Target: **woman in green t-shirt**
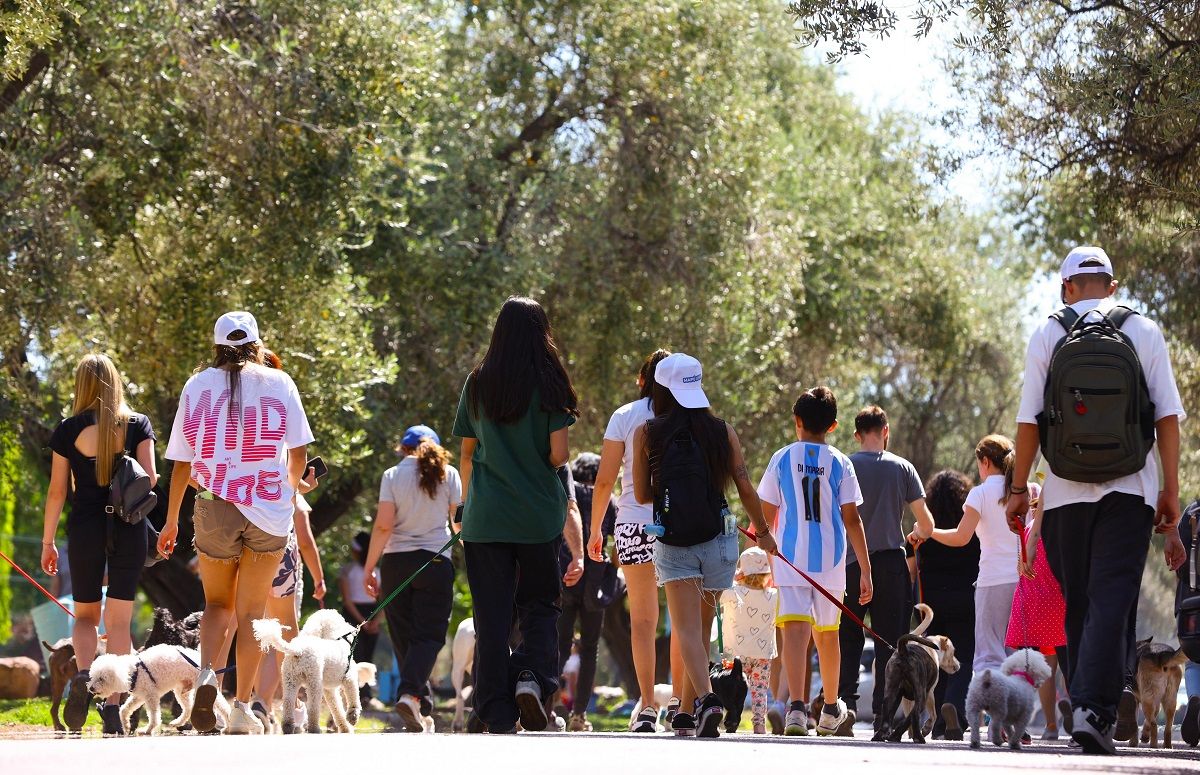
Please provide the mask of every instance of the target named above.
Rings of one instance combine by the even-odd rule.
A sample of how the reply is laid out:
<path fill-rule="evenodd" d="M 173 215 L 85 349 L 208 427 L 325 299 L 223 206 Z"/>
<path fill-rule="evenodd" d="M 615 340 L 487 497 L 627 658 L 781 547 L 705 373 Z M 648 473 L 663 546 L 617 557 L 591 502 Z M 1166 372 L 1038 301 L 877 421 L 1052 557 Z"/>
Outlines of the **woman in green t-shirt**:
<path fill-rule="evenodd" d="M 567 496 L 554 470 L 568 461 L 568 428 L 578 416 L 576 395 L 560 358 L 545 310 L 533 299 L 512 297 L 500 308 L 487 353 L 465 381 L 453 432 L 462 439 L 461 474 L 464 505 L 462 532 L 468 581 L 473 597 L 476 640 L 475 712 L 491 733 L 512 733 L 518 720 L 526 731 L 541 731 L 549 724 L 545 703 L 558 689 L 557 617 L 562 583 L 574 584 L 583 573 L 582 540 L 574 531 L 573 562 L 560 582 L 558 554 L 567 512 Z M 508 643 L 515 606 L 523 642 L 510 655 Z"/>

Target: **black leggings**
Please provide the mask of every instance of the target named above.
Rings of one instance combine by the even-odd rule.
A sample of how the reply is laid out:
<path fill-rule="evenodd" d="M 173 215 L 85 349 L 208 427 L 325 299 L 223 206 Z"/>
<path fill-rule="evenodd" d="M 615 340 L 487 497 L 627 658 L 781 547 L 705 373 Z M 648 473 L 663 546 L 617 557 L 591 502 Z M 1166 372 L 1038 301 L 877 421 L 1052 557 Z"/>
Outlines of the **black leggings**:
<path fill-rule="evenodd" d="M 942 703 L 948 703 L 956 707 L 961 724 L 965 725 L 967 721 L 965 704 L 972 673 L 971 667 L 975 650 L 975 613 L 974 588 L 966 581 L 954 586 L 935 586 L 927 576 L 924 585 L 924 601 L 935 613 L 927 633 L 931 635 L 943 635 L 949 637 L 955 648 L 955 655 L 961 666 L 958 672 L 952 675 L 942 672 L 935 690 L 935 703 L 938 711 L 933 730 L 935 737 L 944 734 L 945 723 L 940 713 Z"/>
<path fill-rule="evenodd" d="M 101 511 L 88 509 L 72 509 L 67 522 L 68 560 L 72 581 L 74 601 L 81 603 L 96 603 L 101 601 L 101 593 L 107 567 L 107 597 L 120 600 L 134 600 L 147 552 L 147 528 L 144 521 L 133 526 L 119 519 L 113 519 L 113 555 L 107 556 L 108 530 L 108 516 Z"/>
<path fill-rule="evenodd" d="M 563 610 L 558 620 L 559 666 L 561 672 L 571 653 L 574 636 L 575 621 L 578 616 L 580 631 L 580 667 L 570 712 L 582 714 L 586 712 L 591 701 L 596 674 L 598 651 L 604 616 L 604 609 L 589 610 L 584 603 L 584 582 L 582 578 L 574 587 L 564 587 L 560 603 Z"/>

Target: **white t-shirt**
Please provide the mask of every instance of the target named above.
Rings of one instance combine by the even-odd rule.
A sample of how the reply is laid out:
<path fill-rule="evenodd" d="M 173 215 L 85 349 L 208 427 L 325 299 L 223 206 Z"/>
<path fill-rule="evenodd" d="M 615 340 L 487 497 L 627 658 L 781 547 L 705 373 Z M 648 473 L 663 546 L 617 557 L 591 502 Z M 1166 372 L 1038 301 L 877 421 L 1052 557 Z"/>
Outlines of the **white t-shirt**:
<path fill-rule="evenodd" d="M 1162 332 L 1154 322 L 1141 315 L 1129 317 L 1122 330 L 1132 342 L 1143 369 L 1151 399 L 1155 404 L 1157 420 L 1174 415 L 1182 422 L 1186 416 L 1174 377 L 1166 344 Z M 1158 460 L 1151 449 L 1144 468 L 1139 472 L 1104 483 L 1082 483 L 1061 479 L 1048 470 L 1044 484 L 1045 510 L 1076 503 L 1095 503 L 1112 491 L 1141 496 L 1147 505 L 1155 508 L 1160 487 Z M 1036 424 L 1038 414 L 1044 410 L 1044 388 L 1055 345 L 1066 333 L 1059 321 L 1047 318 L 1032 335 L 1027 351 L 1022 396 L 1017 418 L 1019 423 Z M 1081 316 L 1096 309 L 1106 312 L 1118 305 L 1112 297 L 1101 300 L 1084 300 L 1070 306 Z"/>
<path fill-rule="evenodd" d="M 240 373 L 239 395 L 240 417 L 230 416 L 229 372 L 211 367 L 190 377 L 183 389 L 166 452 L 166 459 L 192 464 L 192 476 L 204 489 L 236 505 L 248 521 L 271 535 L 287 536 L 293 522 L 295 492 L 287 476 L 288 450 L 310 444 L 314 439 L 297 389 L 291 377 L 280 371 L 248 363 Z"/>
<path fill-rule="evenodd" d="M 736 657 L 749 658 L 771 659 L 776 657 L 775 617 L 779 593 L 775 588 L 755 589 L 736 583 L 733 588 L 721 593 L 723 639 L 726 650 Z"/>
<path fill-rule="evenodd" d="M 617 524 L 633 523 L 645 525 L 653 522 L 653 504 L 639 504 L 634 496 L 633 469 L 634 435 L 638 428 L 654 416 L 650 399 L 644 398 L 625 405 L 616 410 L 611 417 L 604 434 L 604 440 L 618 441 L 624 443 L 624 452 L 622 464 L 621 487 L 617 502 Z"/>
<path fill-rule="evenodd" d="M 356 562 L 352 562 L 343 567 L 343 571 L 348 589 L 350 601 L 357 607 L 374 604 L 375 600 L 363 589 L 364 576 L 364 567 Z M 365 616 L 370 611 L 363 611 L 360 607 L 360 612 Z"/>
<path fill-rule="evenodd" d="M 1006 518 L 1006 506 L 998 501 L 1006 494 L 1003 475 L 992 475 L 970 491 L 964 504 L 980 513 L 980 520 L 975 532 L 980 542 L 979 572 L 976 587 L 985 587 L 1015 583 L 1019 580 L 1018 567 L 1020 538 L 1009 530 Z M 1030 500 L 1040 497 L 1036 485 L 1030 485 Z"/>
<path fill-rule="evenodd" d="M 440 484 L 434 497 L 430 497 L 420 486 L 419 464 L 415 457 L 407 456 L 394 467 L 387 469 L 381 479 L 379 502 L 395 504 L 395 524 L 383 553 L 406 552 L 420 550 L 436 552 L 450 539 L 449 512 L 461 502 L 462 487 L 459 473 L 453 466 L 446 466 L 446 480 Z M 444 554 L 449 557 L 448 549 Z"/>
<path fill-rule="evenodd" d="M 776 452 L 768 464 L 758 487 L 759 498 L 779 508 L 777 519 L 772 529 L 780 553 L 821 585 L 835 589 L 844 589 L 846 582 L 847 537 L 841 511 L 843 505 L 864 503 L 853 465 L 847 456 L 827 444 L 796 442 Z M 776 586 L 809 586 L 807 582 L 784 563 L 772 556 L 772 570 Z"/>

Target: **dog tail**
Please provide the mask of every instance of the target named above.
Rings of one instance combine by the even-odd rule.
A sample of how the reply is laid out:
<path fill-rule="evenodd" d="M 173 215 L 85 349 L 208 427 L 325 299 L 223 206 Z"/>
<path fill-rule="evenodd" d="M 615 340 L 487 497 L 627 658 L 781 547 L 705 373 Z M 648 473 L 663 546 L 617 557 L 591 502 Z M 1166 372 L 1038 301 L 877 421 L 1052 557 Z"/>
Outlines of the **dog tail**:
<path fill-rule="evenodd" d="M 283 637 L 284 626 L 276 619 L 269 619 L 265 618 L 252 621 L 252 627 L 254 636 L 259 643 L 261 649 L 264 653 L 273 648 L 285 653 L 290 653 L 288 644 Z"/>
<path fill-rule="evenodd" d="M 933 618 L 933 613 L 931 608 L 923 603 L 915 605 L 915 609 L 921 614 L 921 620 L 917 627 L 911 633 L 915 635 L 923 635 L 929 627 Z"/>
<path fill-rule="evenodd" d="M 903 652 L 907 643 L 916 643 L 922 646 L 933 649 L 935 651 L 939 650 L 938 644 L 918 634 L 912 633 L 903 635 L 898 639 L 897 646 L 897 650 Z"/>
<path fill-rule="evenodd" d="M 993 671 L 990 669 L 985 669 L 980 676 L 980 684 L 981 688 L 986 689 L 992 688 L 994 680 L 993 677 Z"/>

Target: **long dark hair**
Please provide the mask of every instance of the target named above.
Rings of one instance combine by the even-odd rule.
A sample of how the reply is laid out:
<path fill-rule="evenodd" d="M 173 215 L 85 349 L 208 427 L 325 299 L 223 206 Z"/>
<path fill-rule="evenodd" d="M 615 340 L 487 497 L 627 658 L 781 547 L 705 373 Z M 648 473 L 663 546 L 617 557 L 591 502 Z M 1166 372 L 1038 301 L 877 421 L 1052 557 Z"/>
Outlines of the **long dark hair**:
<path fill-rule="evenodd" d="M 477 418 L 481 413 L 494 422 L 502 424 L 514 423 L 528 411 L 535 390 L 539 392 L 541 409 L 548 412 L 564 412 L 578 417 L 577 396 L 562 362 L 547 315 L 541 305 L 533 299 L 513 296 L 506 300 L 497 317 L 487 352 L 472 372 L 470 395 L 472 412 Z"/>
<path fill-rule="evenodd" d="M 733 458 L 726 423 L 713 415 L 709 408 L 689 409 L 680 405 L 666 387 L 654 381 L 651 398 L 656 417 L 646 423 L 647 442 L 650 454 L 653 458 L 662 450 L 669 437 L 681 427 L 687 427 L 703 451 L 709 471 L 710 481 L 716 489 L 724 491 L 733 478 Z"/>
<path fill-rule="evenodd" d="M 962 518 L 965 501 L 972 486 L 971 480 L 964 473 L 947 469 L 937 473 L 926 483 L 926 502 L 934 519 L 935 527 L 942 529 L 953 529 L 957 527 Z"/>
<path fill-rule="evenodd" d="M 639 370 L 639 376 L 642 383 L 639 398 L 643 399 L 652 398 L 653 389 L 655 384 L 654 377 L 656 368 L 659 362 L 672 354 L 668 349 L 659 348 L 645 358 Z"/>

